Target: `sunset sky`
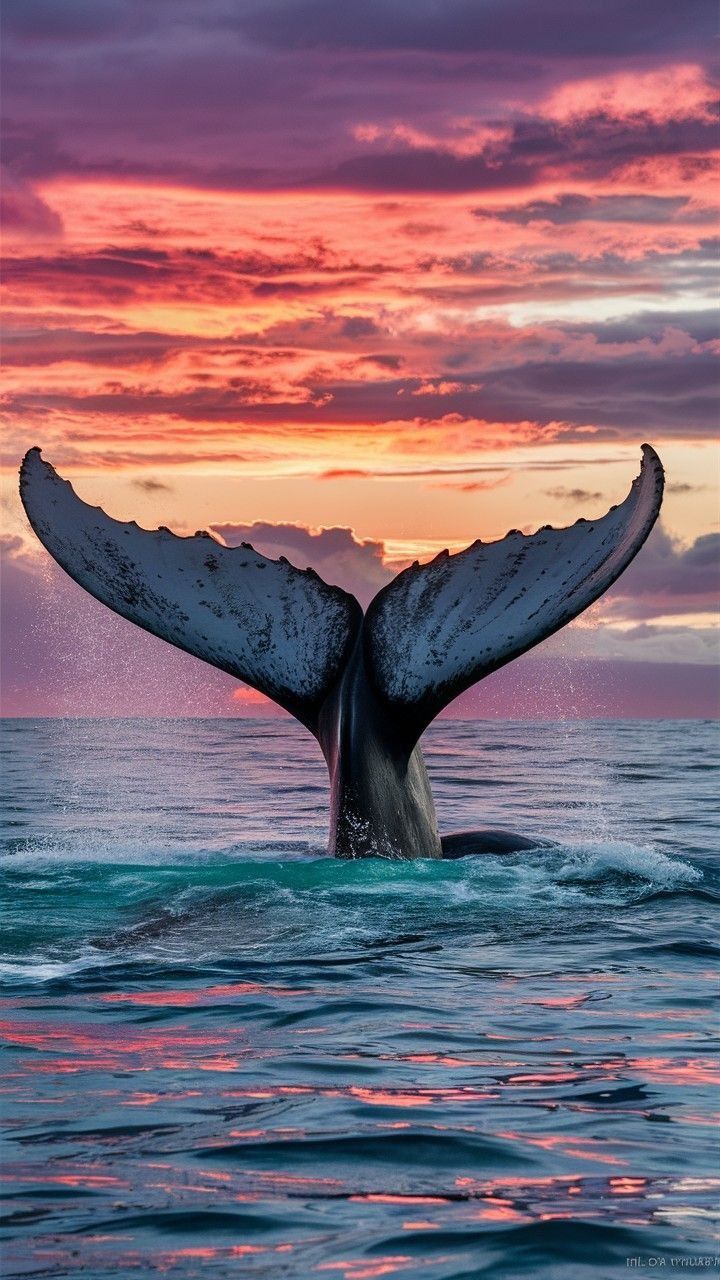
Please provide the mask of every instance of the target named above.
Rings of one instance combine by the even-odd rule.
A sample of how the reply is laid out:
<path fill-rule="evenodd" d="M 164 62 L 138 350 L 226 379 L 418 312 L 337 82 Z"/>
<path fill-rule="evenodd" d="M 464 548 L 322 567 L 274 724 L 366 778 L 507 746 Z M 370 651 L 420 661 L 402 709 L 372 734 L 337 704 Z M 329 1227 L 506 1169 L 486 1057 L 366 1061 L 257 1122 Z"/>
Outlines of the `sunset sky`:
<path fill-rule="evenodd" d="M 714 35 L 713 8 L 705 2 L 548 0 L 153 0 L 6 0 L 4 26 L 4 320 L 5 714 L 256 714 L 269 708 L 258 695 L 116 618 L 67 580 L 33 538 L 16 497 L 16 466 L 35 443 L 84 498 L 117 517 L 188 532 L 205 527 L 230 544 L 247 539 L 266 554 L 286 556 L 368 599 L 407 561 L 523 529 L 599 515 L 628 492 L 645 439 L 658 448 L 669 480 L 661 525 L 617 587 L 571 628 L 464 696 L 456 712 L 476 715 L 711 715 L 718 548 L 716 301 L 712 279 L 717 134 L 707 62 Z"/>

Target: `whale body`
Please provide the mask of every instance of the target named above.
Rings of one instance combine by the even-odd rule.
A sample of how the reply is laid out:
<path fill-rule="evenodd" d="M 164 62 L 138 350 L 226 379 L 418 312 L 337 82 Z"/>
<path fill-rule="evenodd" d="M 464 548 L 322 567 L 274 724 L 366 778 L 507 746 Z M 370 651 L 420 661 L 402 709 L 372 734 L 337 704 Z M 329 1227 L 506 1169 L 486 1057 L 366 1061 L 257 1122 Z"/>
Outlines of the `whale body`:
<path fill-rule="evenodd" d="M 34 447 L 27 453 L 20 472 L 20 493 L 30 523 L 45 548 L 74 580 L 119 615 L 260 690 L 297 718 L 317 738 L 328 768 L 331 792 L 329 854 L 341 858 L 381 857 L 399 859 L 458 857 L 480 852 L 509 852 L 548 844 L 540 839 L 498 831 L 472 832 L 441 838 L 419 739 L 436 715 L 460 693 L 560 629 L 600 597 L 613 584 L 641 548 L 658 516 L 665 474 L 652 446 L 643 445 L 641 469 L 624 501 L 601 518 L 558 529 L 546 526 L 530 536 L 514 530 L 496 542 L 477 542 L 453 556 L 444 550 L 428 564 L 412 564 L 377 594 L 365 614 L 354 596 L 325 582 L 313 571 L 259 555 L 249 543 L 229 549 L 202 530 L 190 538 L 117 521 L 82 501 Z"/>

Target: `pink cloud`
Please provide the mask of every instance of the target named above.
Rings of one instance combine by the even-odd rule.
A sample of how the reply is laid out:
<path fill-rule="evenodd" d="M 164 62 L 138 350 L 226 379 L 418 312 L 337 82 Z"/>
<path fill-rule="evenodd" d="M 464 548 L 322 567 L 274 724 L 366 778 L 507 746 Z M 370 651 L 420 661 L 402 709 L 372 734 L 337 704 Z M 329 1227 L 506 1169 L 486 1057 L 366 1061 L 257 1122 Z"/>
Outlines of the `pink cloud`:
<path fill-rule="evenodd" d="M 713 120 L 713 92 L 704 69 L 696 64 L 672 64 L 662 68 L 650 71 L 625 71 L 612 73 L 605 76 L 570 80 L 559 86 L 539 104 L 538 110 L 543 116 L 564 123 L 600 116 L 619 121 L 630 121 L 638 116 L 659 125 L 679 120 L 700 120 L 709 122 Z"/>
<path fill-rule="evenodd" d="M 442 130 L 428 130 L 400 121 L 389 125 L 369 124 L 356 124 L 351 129 L 352 136 L 358 141 L 371 144 L 380 142 L 393 146 L 401 145 L 416 150 L 432 150 L 460 158 L 480 155 L 494 150 L 511 139 L 511 130 L 509 126 L 489 123 L 465 116 L 449 118 Z"/>

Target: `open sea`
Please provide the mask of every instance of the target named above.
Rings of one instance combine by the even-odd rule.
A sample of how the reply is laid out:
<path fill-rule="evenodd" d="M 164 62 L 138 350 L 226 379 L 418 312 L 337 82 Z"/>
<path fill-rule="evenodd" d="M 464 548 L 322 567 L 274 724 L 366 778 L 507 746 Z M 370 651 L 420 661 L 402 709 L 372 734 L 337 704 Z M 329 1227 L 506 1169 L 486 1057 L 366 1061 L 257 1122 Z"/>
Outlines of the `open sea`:
<path fill-rule="evenodd" d="M 712 920 L 718 896 L 718 731 L 709 722 L 437 722 L 424 739 L 442 832 L 494 825 L 556 839 L 556 850 L 445 863 L 337 862 L 324 858 L 329 790 L 316 743 L 292 720 L 66 720 L 4 721 L 3 933 L 3 1277 L 261 1277 L 265 1280 L 475 1280 L 603 1280 L 640 1272 L 717 1274 L 718 1070 L 711 1056 L 718 947 Z"/>

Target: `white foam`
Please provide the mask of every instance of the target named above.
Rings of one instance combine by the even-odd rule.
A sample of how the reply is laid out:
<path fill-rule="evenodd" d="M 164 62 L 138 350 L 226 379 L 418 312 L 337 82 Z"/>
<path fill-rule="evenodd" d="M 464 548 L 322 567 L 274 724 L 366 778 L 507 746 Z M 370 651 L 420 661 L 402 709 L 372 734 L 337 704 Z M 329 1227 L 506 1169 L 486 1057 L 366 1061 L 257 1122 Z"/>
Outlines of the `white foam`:
<path fill-rule="evenodd" d="M 304 857 L 312 851 L 308 841 L 289 840 L 285 845 L 255 839 L 237 843 L 228 848 L 202 847 L 188 843 L 172 842 L 163 843 L 157 838 L 150 840 L 123 835 L 105 836 L 94 834 L 86 836 L 75 836 L 70 840 L 49 836 L 30 840 L 20 848 L 0 855 L 0 868 L 7 870 L 56 870 L 77 864 L 99 864 L 111 867 L 153 866 L 159 868 L 254 860 L 271 863 Z"/>
<path fill-rule="evenodd" d="M 0 980 L 27 982 L 46 982 L 73 975 L 91 968 L 106 966 L 108 962 L 107 956 L 94 953 L 81 955 L 70 961 L 53 961 L 40 957 L 27 957 L 21 962 L 0 962 Z"/>
<path fill-rule="evenodd" d="M 601 840 L 581 844 L 576 847 L 568 846 L 561 850 L 567 859 L 555 872 L 558 879 L 586 881 L 600 879 L 609 872 L 634 876 L 658 887 L 669 888 L 684 883 L 695 883 L 703 877 L 700 871 L 678 858 L 672 858 L 651 845 L 639 846 L 627 841 L 617 840 Z"/>

